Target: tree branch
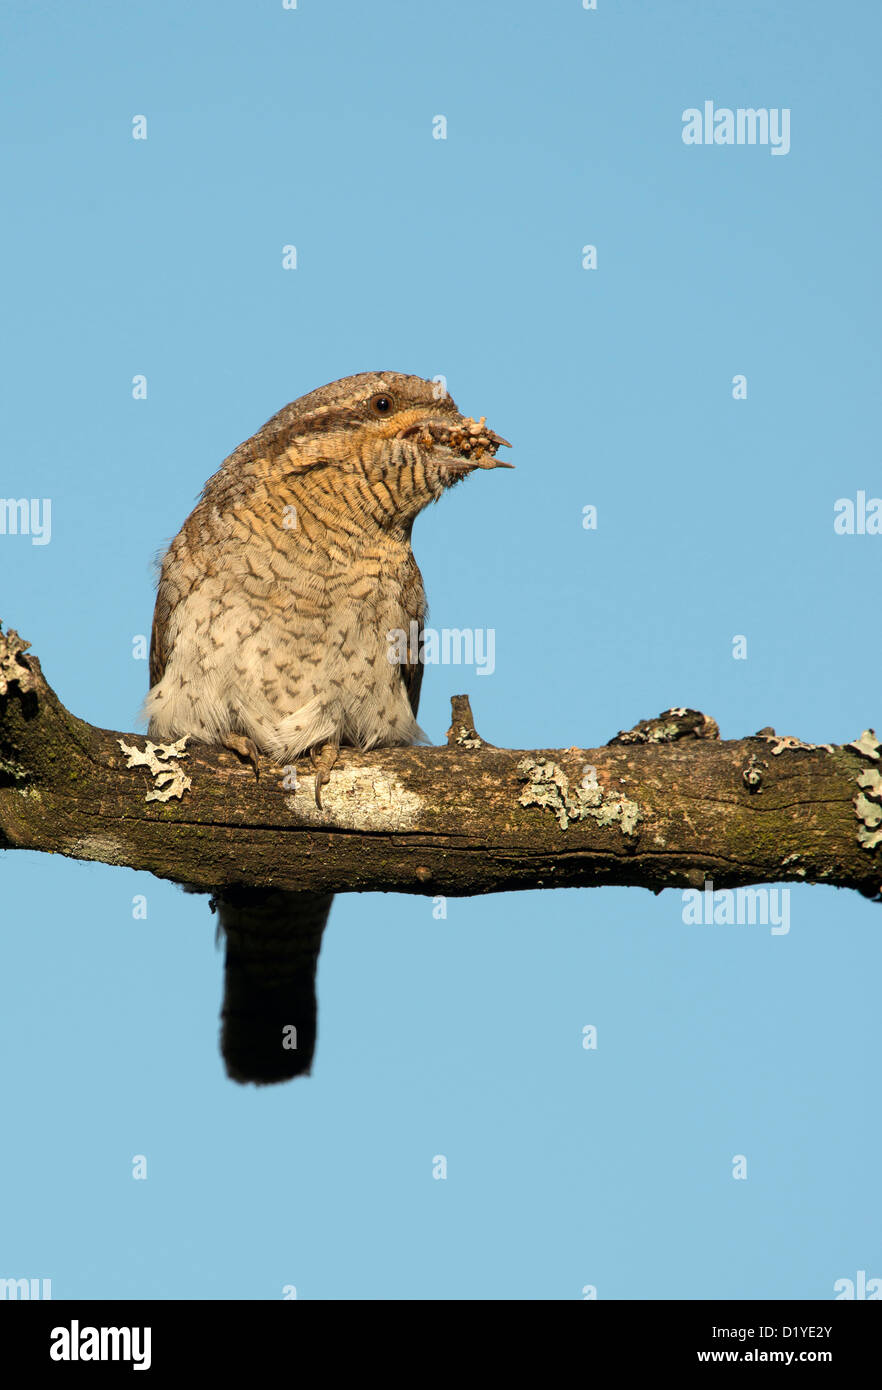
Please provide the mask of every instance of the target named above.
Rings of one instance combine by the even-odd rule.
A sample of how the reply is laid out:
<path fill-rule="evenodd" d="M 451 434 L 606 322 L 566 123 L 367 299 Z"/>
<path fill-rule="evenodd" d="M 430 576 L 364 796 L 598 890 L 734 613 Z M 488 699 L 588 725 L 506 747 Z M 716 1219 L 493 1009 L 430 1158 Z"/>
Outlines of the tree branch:
<path fill-rule="evenodd" d="M 90 726 L 65 710 L 17 633 L 0 631 L 0 848 L 41 850 L 138 869 L 206 891 L 234 884 L 337 892 L 382 890 L 436 895 L 466 895 L 520 889 L 608 884 L 696 888 L 709 877 L 718 888 L 787 881 L 830 883 L 876 897 L 882 884 L 882 747 L 870 731 L 853 744 L 812 746 L 765 731 L 750 738 L 721 742 L 715 722 L 696 711 L 675 709 L 620 734 L 604 748 L 524 751 L 495 748 L 477 735 L 467 698 L 455 697 L 447 747 L 385 749 L 366 753 L 344 748 L 317 808 L 310 762 L 286 770 L 261 757 L 260 776 L 233 755 L 190 739 L 158 749 L 141 735 L 122 735 Z"/>

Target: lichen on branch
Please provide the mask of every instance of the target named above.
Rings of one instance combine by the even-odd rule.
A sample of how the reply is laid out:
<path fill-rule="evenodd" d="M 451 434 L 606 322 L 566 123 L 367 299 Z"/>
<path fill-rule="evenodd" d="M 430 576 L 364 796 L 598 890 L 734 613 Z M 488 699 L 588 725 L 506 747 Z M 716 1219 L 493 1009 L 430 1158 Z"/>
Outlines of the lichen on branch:
<path fill-rule="evenodd" d="M 209 892 L 232 884 L 325 892 L 379 891 L 459 895 L 554 886 L 640 885 L 653 890 L 701 887 L 707 877 L 721 888 L 782 881 L 829 883 L 878 898 L 882 879 L 882 746 L 870 729 L 848 745 L 811 745 L 767 728 L 745 739 L 721 740 L 714 719 L 683 706 L 643 721 L 600 747 L 516 750 L 495 747 L 478 734 L 467 697 L 455 696 L 447 746 L 360 750 L 344 748 L 317 807 L 314 770 L 307 758 L 293 770 L 260 758 L 260 778 L 234 754 L 187 738 L 169 746 L 91 726 L 66 710 L 42 675 L 40 664 L 16 632 L 0 630 L 0 847 L 47 851 L 139 869 Z"/>

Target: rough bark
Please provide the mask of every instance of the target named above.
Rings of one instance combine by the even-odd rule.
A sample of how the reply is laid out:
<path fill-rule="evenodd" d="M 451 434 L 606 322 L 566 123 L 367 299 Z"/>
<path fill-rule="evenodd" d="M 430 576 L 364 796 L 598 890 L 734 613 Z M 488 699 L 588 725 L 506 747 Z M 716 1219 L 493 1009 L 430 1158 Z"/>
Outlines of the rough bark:
<path fill-rule="evenodd" d="M 207 891 L 232 884 L 334 892 L 386 890 L 424 894 L 467 895 L 507 890 L 607 884 L 695 888 L 709 878 L 720 888 L 771 882 L 825 882 L 877 897 L 882 881 L 882 747 L 870 732 L 847 746 L 813 746 L 766 731 L 745 739 L 721 741 L 714 721 L 695 711 L 673 709 L 595 749 L 517 750 L 495 748 L 477 736 L 466 697 L 455 697 L 448 746 L 359 752 L 344 748 L 318 808 L 308 759 L 294 771 L 260 759 L 260 778 L 234 755 L 188 739 L 178 750 L 153 752 L 144 736 L 101 730 L 65 710 L 15 632 L 0 633 L 0 848 L 39 850 L 139 869 Z"/>

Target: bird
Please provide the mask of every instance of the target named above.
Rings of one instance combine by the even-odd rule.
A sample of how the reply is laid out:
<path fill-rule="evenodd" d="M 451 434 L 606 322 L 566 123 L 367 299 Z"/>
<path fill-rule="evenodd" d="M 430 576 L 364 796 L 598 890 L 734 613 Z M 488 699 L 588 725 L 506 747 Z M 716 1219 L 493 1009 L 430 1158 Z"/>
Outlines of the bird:
<path fill-rule="evenodd" d="M 420 643 L 406 645 L 406 657 L 391 659 L 388 633 L 423 629 L 427 608 L 422 579 L 411 548 L 411 529 L 419 512 L 477 469 L 513 466 L 495 456 L 509 442 L 457 408 L 443 382 L 397 372 L 364 372 L 334 381 L 287 404 L 230 455 L 212 477 L 161 561 L 150 647 L 150 688 L 143 707 L 150 737 L 168 743 L 185 735 L 233 752 L 259 772 L 260 754 L 287 768 L 308 754 L 315 769 L 315 799 L 318 806 L 342 745 L 364 750 L 429 742 L 416 720 L 423 672 Z M 227 1074 L 234 1082 L 267 1085 L 311 1073 L 317 1033 L 316 969 L 332 894 L 224 884 L 211 898 L 226 947 L 220 1045 Z"/>

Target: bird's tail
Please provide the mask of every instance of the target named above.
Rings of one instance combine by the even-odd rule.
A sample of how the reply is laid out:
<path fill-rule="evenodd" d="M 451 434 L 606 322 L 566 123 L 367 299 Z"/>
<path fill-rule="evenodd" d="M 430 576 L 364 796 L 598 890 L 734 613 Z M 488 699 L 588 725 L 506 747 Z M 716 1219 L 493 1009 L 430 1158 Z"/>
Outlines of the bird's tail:
<path fill-rule="evenodd" d="M 241 887 L 224 889 L 215 895 L 220 927 L 226 937 L 225 990 L 222 1008 L 221 1049 L 228 1075 L 237 1082 L 264 1084 L 284 1081 L 310 1072 L 317 1032 L 316 969 L 323 932 L 332 902 L 332 895 Z"/>

